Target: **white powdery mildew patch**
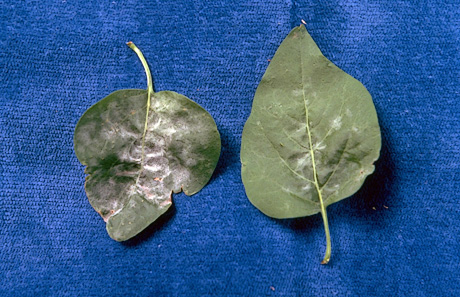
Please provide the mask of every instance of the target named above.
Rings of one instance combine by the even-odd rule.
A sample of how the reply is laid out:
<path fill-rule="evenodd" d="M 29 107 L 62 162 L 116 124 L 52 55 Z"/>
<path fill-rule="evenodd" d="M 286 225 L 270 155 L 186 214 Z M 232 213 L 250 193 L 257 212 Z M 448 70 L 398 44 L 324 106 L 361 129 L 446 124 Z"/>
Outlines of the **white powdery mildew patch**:
<path fill-rule="evenodd" d="M 332 185 L 328 184 L 322 188 L 322 190 L 328 193 L 335 193 L 339 191 L 340 190 L 340 186 L 341 185 L 337 184 Z"/>
<path fill-rule="evenodd" d="M 297 134 L 305 134 L 307 130 L 307 127 L 306 123 L 301 123 L 297 126 L 299 126 L 295 131 L 294 133 Z"/>
<path fill-rule="evenodd" d="M 301 89 L 296 89 L 292 90 L 292 95 L 295 96 L 302 96 L 303 94 L 303 90 Z"/>
<path fill-rule="evenodd" d="M 151 102 L 150 109 L 153 110 L 160 112 L 166 109 L 168 109 L 168 107 L 174 105 L 174 100 L 172 101 L 167 101 L 167 102 L 160 97 L 161 98 L 158 98 L 154 96 L 154 97 L 151 98 Z"/>
<path fill-rule="evenodd" d="M 129 139 L 136 139 L 138 136 L 139 131 L 135 131 L 129 130 L 124 126 L 120 125 L 116 125 L 118 126 L 115 128 L 116 133 L 122 137 L 120 138 Z"/>
<path fill-rule="evenodd" d="M 150 202 L 159 205 L 166 199 L 167 199 L 171 190 L 166 188 L 164 181 L 164 177 L 158 177 L 159 173 L 158 170 L 154 173 L 146 168 L 144 168 L 143 176 L 139 178 L 138 182 L 136 186 L 136 190 L 139 194 Z M 161 176 L 167 176 L 169 170 L 162 172 Z"/>
<path fill-rule="evenodd" d="M 162 156 L 163 154 L 163 152 L 159 150 L 160 151 L 146 153 L 145 156 L 148 160 L 149 159 Z"/>
<path fill-rule="evenodd" d="M 174 180 L 175 186 L 173 187 L 178 188 L 182 188 L 184 182 L 189 180 L 190 178 L 190 172 L 184 168 L 182 167 L 177 167 L 176 166 L 174 175 L 175 179 Z"/>
<path fill-rule="evenodd" d="M 165 128 L 160 131 L 167 136 L 171 136 L 172 135 L 177 131 L 174 127 L 170 126 L 170 127 Z"/>
<path fill-rule="evenodd" d="M 315 151 L 322 150 L 326 148 L 326 145 L 323 143 L 321 142 L 319 142 L 313 145 L 313 150 Z"/>
<path fill-rule="evenodd" d="M 281 190 L 289 194 L 292 194 L 292 191 L 289 189 L 285 187 L 281 187 Z"/>
<path fill-rule="evenodd" d="M 123 125 L 117 122 L 118 121 L 113 122 L 110 118 L 106 118 L 104 123 L 100 129 L 100 141 L 105 141 L 104 149 L 109 149 L 115 148 L 118 156 L 121 161 L 128 162 L 140 162 L 140 153 L 136 152 L 134 145 L 126 145 L 120 146 L 119 143 L 133 144 L 139 137 L 140 132 L 135 125 Z M 114 119 L 119 119 L 118 117 L 114 117 Z"/>
<path fill-rule="evenodd" d="M 311 158 L 310 154 L 305 154 L 303 157 L 298 159 L 297 162 L 296 166 L 296 170 L 302 170 L 306 168 L 307 167 L 311 167 L 312 165 Z"/>
<path fill-rule="evenodd" d="M 78 130 L 78 141 L 82 143 L 92 143 L 94 140 L 93 132 L 91 132 L 96 130 L 96 124 L 92 122 L 88 122 L 90 123 L 87 123 Z M 76 149 L 78 150 L 77 155 L 84 155 L 85 153 L 88 155 L 93 155 L 96 153 L 89 153 L 98 147 L 94 146 L 90 146 L 86 149 L 85 146 L 77 146 Z M 102 140 L 102 135 L 100 137 Z"/>
<path fill-rule="evenodd" d="M 137 192 L 145 199 L 151 203 L 160 206 L 170 201 L 170 194 L 171 190 L 166 189 L 162 183 L 153 184 L 157 181 L 148 179 L 150 180 L 144 179 L 146 180 L 142 180 L 143 184 L 141 184 L 141 179 L 137 187 Z"/>
<path fill-rule="evenodd" d="M 151 172 L 158 172 L 162 170 L 162 167 L 156 164 L 152 164 L 154 165 L 144 165 L 144 169 Z"/>
<path fill-rule="evenodd" d="M 169 166 L 169 161 L 166 156 L 165 149 L 170 141 L 170 137 L 164 137 L 162 126 L 167 125 L 161 115 L 152 111 L 149 114 L 149 124 L 145 133 L 144 148 L 142 151 L 142 140 L 138 141 L 134 144 L 136 155 L 144 153 L 143 159 L 142 170 L 135 186 L 135 189 L 130 189 L 131 194 L 137 193 L 152 203 L 158 205 L 162 205 L 165 203 L 169 203 L 171 190 L 164 180 L 172 173 Z"/>
<path fill-rule="evenodd" d="M 105 129 L 103 130 L 104 136 L 104 138 L 107 139 L 113 139 L 115 135 L 117 135 L 116 131 L 114 130 L 116 129 Z"/>
<path fill-rule="evenodd" d="M 169 162 L 165 155 L 164 149 L 154 144 L 160 142 L 160 136 L 156 135 L 149 135 L 149 137 L 146 141 L 144 151 L 145 151 L 143 169 L 136 185 L 136 191 L 147 200 L 152 203 L 160 206 L 169 202 L 171 190 L 165 181 L 165 180 L 171 173 L 169 166 Z"/>
<path fill-rule="evenodd" d="M 188 158 L 185 163 L 186 166 L 191 167 L 197 165 L 198 161 L 196 159 Z"/>
<path fill-rule="evenodd" d="M 341 128 L 342 124 L 342 117 L 340 116 L 336 117 L 331 123 L 331 128 L 335 130 L 339 130 Z"/>
<path fill-rule="evenodd" d="M 128 188 L 127 195 L 128 193 L 128 197 L 130 197 L 136 194 L 137 192 L 138 194 L 138 190 L 136 186 L 137 185 L 132 185 Z"/>
<path fill-rule="evenodd" d="M 153 119 L 153 122 L 150 122 L 147 128 L 147 131 L 151 132 L 155 131 L 160 127 L 162 123 L 161 122 L 161 118 L 160 118 Z M 152 120 L 151 118 L 150 120 Z"/>
<path fill-rule="evenodd" d="M 307 183 L 303 188 L 302 186 L 302 190 L 306 191 L 306 192 L 310 191 L 312 187 L 310 183 Z"/>
<path fill-rule="evenodd" d="M 175 147 L 174 154 L 167 150 L 171 147 L 173 141 L 178 137 L 180 138 L 180 133 L 188 131 L 187 126 L 187 122 L 177 118 L 170 118 L 168 109 L 174 111 L 180 107 L 173 104 L 171 102 L 158 104 L 161 100 L 158 100 L 157 105 L 149 114 L 149 124 L 145 138 L 143 172 L 139 180 L 139 185 L 145 187 L 140 189 L 146 195 L 149 200 L 151 199 L 160 205 L 164 202 L 170 200 L 170 194 L 172 190 L 176 191 L 181 189 L 185 183 L 190 180 L 190 171 L 184 166 L 194 166 L 187 161 L 196 162 L 192 157 L 186 158 L 187 148 L 181 148 L 176 147 L 182 142 L 175 142 L 174 147 Z M 183 160 L 187 160 L 184 165 Z M 149 193 L 148 188 L 152 189 Z"/>
<path fill-rule="evenodd" d="M 142 146 L 133 144 L 133 145 L 130 146 L 126 148 L 126 150 L 121 151 L 119 154 L 120 159 L 121 161 L 137 163 L 141 161 L 141 154 L 142 152 L 141 147 Z"/>

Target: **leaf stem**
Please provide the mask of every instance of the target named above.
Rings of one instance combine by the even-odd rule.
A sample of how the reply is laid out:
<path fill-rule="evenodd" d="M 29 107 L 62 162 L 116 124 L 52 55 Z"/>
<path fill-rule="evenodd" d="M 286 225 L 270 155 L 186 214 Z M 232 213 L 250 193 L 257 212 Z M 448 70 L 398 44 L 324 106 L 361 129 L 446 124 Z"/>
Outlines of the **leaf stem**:
<path fill-rule="evenodd" d="M 329 227 L 327 215 L 326 208 L 323 201 L 321 189 L 320 189 L 315 166 L 313 166 L 314 182 L 316 188 L 318 193 L 320 205 L 321 207 L 321 213 L 324 225 L 326 238 L 326 251 L 323 259 L 321 263 L 322 264 L 326 264 L 330 261 L 331 253 L 331 243 Z M 310 152 L 312 159 L 312 163 L 315 164 L 314 153 L 312 148 Z M 311 137 L 311 134 L 309 133 L 309 137 Z M 308 127 L 308 132 L 309 132 L 309 128 Z"/>
<path fill-rule="evenodd" d="M 328 264 L 331 256 L 331 244 L 329 228 L 326 210 L 322 196 L 321 188 L 319 187 L 319 183 L 316 169 L 315 156 L 312 143 L 312 139 L 309 125 L 308 112 L 308 108 L 304 99 L 306 116 L 306 121 L 307 125 L 306 125 L 309 142 L 310 148 L 310 152 L 312 163 L 314 180 L 314 184 L 316 188 L 321 208 L 321 212 L 323 220 L 325 230 L 326 238 L 326 245 L 327 243 L 325 255 L 321 263 L 322 264 Z"/>
<path fill-rule="evenodd" d="M 147 79 L 147 94 L 146 115 L 142 139 L 141 164 L 140 162 L 141 167 L 139 172 L 142 172 L 144 167 L 145 144 L 145 138 L 147 130 L 148 125 L 149 113 L 151 102 L 151 98 L 154 92 L 153 89 L 153 82 L 150 70 L 147 62 L 141 51 L 137 47 L 133 42 L 128 42 L 127 44 L 138 56 L 141 61 L 146 73 Z M 139 183 L 140 174 L 139 174 L 136 181 L 136 185 Z"/>
<path fill-rule="evenodd" d="M 313 166 L 314 184 L 317 190 L 319 198 L 319 200 L 321 208 L 321 213 L 323 220 L 325 230 L 326 240 L 326 250 L 325 255 L 321 263 L 322 264 L 326 264 L 330 261 L 331 253 L 331 243 L 330 234 L 327 215 L 326 208 L 323 201 L 321 189 L 320 189 L 316 170 L 315 161 L 315 157 L 313 149 L 311 148 L 310 152 Z M 311 136 L 309 125 L 307 125 L 307 130 L 309 138 L 310 143 L 310 147 L 312 147 Z M 308 116 L 307 118 L 307 124 L 308 122 Z"/>
<path fill-rule="evenodd" d="M 153 82 L 150 70 L 147 62 L 141 51 L 139 49 L 134 43 L 130 41 L 127 44 L 138 56 L 145 70 L 147 78 L 147 89 L 150 95 L 154 93 L 153 88 Z"/>
<path fill-rule="evenodd" d="M 326 209 L 322 200 L 323 199 L 320 199 L 321 203 L 321 214 L 323 219 L 326 237 L 326 243 L 327 245 L 325 255 L 321 263 L 322 264 L 328 264 L 329 261 L 331 256 L 331 242 L 327 216 Z"/>

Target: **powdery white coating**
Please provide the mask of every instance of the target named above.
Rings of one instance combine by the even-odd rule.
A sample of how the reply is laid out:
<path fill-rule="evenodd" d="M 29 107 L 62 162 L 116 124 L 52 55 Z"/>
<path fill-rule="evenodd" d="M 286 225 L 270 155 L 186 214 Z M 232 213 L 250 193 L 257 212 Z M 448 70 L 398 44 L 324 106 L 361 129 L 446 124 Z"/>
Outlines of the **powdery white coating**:
<path fill-rule="evenodd" d="M 148 159 L 158 157 L 162 155 L 162 151 L 155 151 L 157 152 L 153 152 L 147 153 L 145 154 L 146 158 L 150 158 Z"/>
<path fill-rule="evenodd" d="M 298 159 L 297 162 L 296 166 L 296 170 L 302 170 L 306 168 L 310 168 L 312 164 L 311 161 L 311 155 L 307 153 L 303 156 L 304 157 Z"/>
<path fill-rule="evenodd" d="M 322 150 L 326 148 L 326 145 L 324 143 L 320 142 L 313 145 L 313 150 L 318 151 L 318 150 Z"/>
<path fill-rule="evenodd" d="M 163 170 L 161 166 L 156 164 L 152 165 L 144 165 L 144 170 L 146 170 L 152 172 L 156 172 L 162 170 Z"/>
<path fill-rule="evenodd" d="M 335 130 L 339 130 L 341 128 L 342 124 L 342 117 L 340 116 L 336 117 L 331 123 L 331 128 Z"/>
<path fill-rule="evenodd" d="M 166 135 L 170 135 L 174 134 L 177 130 L 173 127 L 169 127 L 165 129 L 162 129 L 162 132 Z"/>
<path fill-rule="evenodd" d="M 137 193 L 137 189 L 136 185 L 131 185 L 128 190 L 127 194 L 129 195 L 127 196 L 131 196 Z M 117 212 L 121 210 L 121 209 L 117 211 Z"/>
<path fill-rule="evenodd" d="M 305 134 L 306 129 L 307 127 L 306 123 L 303 123 L 299 124 L 297 129 L 295 131 L 296 135 L 298 133 Z"/>
<path fill-rule="evenodd" d="M 292 90 L 292 95 L 295 96 L 302 96 L 303 94 L 303 90 L 301 89 L 296 89 Z"/>
<path fill-rule="evenodd" d="M 312 187 L 311 183 L 307 183 L 303 188 L 302 186 L 302 190 L 306 191 L 306 192 L 310 191 Z"/>
<path fill-rule="evenodd" d="M 173 92 L 165 92 L 155 93 L 149 110 L 146 129 L 145 123 L 147 92 L 143 90 L 122 90 L 114 93 L 99 102 L 87 111 L 77 125 L 75 135 L 75 150 L 80 161 L 87 166 L 86 171 L 88 175 L 85 188 L 91 204 L 107 223 L 107 230 L 112 238 L 119 240 L 125 240 L 135 235 L 168 209 L 171 204 L 171 194 L 184 189 L 189 196 L 200 190 L 209 179 L 215 167 L 220 151 L 220 139 L 213 118 L 197 104 L 183 96 Z"/>

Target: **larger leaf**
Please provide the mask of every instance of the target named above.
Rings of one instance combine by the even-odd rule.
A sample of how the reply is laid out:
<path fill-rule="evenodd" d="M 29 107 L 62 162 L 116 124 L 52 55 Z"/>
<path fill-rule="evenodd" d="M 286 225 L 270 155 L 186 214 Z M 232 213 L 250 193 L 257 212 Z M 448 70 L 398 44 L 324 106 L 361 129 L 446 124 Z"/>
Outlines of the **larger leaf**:
<path fill-rule="evenodd" d="M 253 103 L 251 114 L 244 127 L 241 148 L 242 178 L 248 198 L 259 209 L 268 216 L 276 218 L 289 218 L 309 216 L 321 212 L 324 222 L 327 241 L 326 254 L 322 263 L 327 263 L 330 257 L 331 249 L 326 207 L 331 204 L 350 196 L 360 188 L 366 177 L 374 171 L 374 161 L 378 158 L 381 145 L 380 131 L 376 113 L 370 94 L 361 83 L 337 67 L 323 55 L 303 25 L 293 29 L 279 47 L 257 89 Z"/>
<path fill-rule="evenodd" d="M 85 171 L 88 175 L 86 179 L 85 188 L 90 203 L 106 222 L 107 231 L 112 238 L 118 241 L 124 241 L 136 235 L 166 211 L 172 205 L 171 194 L 183 190 L 188 196 L 198 192 L 209 180 L 216 166 L 220 153 L 220 137 L 214 120 L 201 106 L 182 95 L 169 91 L 154 92 L 150 72 L 142 54 L 132 42 L 127 44 L 138 54 L 145 68 L 148 79 L 148 90 L 130 89 L 116 91 L 98 102 L 85 112 L 76 126 L 74 137 L 75 152 L 80 162 L 87 166 Z"/>

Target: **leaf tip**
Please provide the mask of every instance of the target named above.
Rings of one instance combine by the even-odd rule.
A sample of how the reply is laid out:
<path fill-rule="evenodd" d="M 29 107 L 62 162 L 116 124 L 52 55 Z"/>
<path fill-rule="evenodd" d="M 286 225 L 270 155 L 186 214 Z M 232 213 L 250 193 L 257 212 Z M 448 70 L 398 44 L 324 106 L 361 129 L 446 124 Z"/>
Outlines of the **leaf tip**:
<path fill-rule="evenodd" d="M 305 20 L 301 19 L 301 24 L 306 25 L 307 24 Z"/>
<path fill-rule="evenodd" d="M 126 43 L 129 47 L 130 45 L 134 43 L 131 41 L 130 41 Z"/>

